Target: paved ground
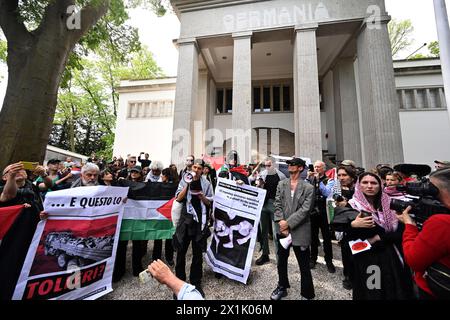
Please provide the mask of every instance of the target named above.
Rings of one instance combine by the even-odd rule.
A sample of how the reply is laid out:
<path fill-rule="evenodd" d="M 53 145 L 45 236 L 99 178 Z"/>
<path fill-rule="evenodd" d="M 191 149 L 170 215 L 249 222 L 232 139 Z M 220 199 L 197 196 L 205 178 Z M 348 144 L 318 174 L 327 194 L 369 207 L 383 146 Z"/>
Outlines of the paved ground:
<path fill-rule="evenodd" d="M 254 264 L 260 253 L 255 250 L 252 268 L 247 285 L 242 284 L 228 278 L 216 279 L 210 267 L 204 262 L 203 288 L 208 300 L 269 300 L 271 292 L 275 289 L 278 280 L 275 257 L 273 249 L 273 243 L 270 243 L 271 247 L 270 263 L 260 266 Z M 120 282 L 113 284 L 114 291 L 101 299 L 108 300 L 163 300 L 172 299 L 172 294 L 169 289 L 153 280 L 145 284 L 141 284 L 137 277 L 133 277 L 131 271 L 131 247 L 128 248 L 127 273 Z M 316 300 L 351 300 L 351 292 L 342 288 L 342 273 L 341 250 L 337 244 L 333 244 L 334 262 L 337 270 L 335 274 L 328 273 L 323 258 L 319 257 L 318 263 L 312 273 L 316 294 Z M 291 287 L 285 300 L 300 300 L 300 272 L 292 249 L 287 266 Z M 149 261 L 153 243 L 149 241 L 147 256 L 143 258 L 144 264 Z M 188 254 L 186 271 L 190 268 L 189 260 L 190 252 Z M 318 255 L 323 255 L 321 248 Z M 258 243 L 255 248 L 260 248 Z"/>

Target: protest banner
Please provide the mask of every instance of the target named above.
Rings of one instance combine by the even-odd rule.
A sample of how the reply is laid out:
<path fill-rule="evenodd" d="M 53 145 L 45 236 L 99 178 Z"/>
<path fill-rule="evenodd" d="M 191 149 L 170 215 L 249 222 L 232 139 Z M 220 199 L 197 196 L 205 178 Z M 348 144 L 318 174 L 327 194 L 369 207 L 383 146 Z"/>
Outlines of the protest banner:
<path fill-rule="evenodd" d="M 123 201 L 128 192 L 128 188 L 98 186 L 94 187 L 82 187 L 52 192 L 47 194 L 44 204 L 44 209 L 48 214 L 48 219 L 39 223 L 29 249 L 13 296 L 15 300 L 29 300 L 56 299 L 73 300 L 80 299 L 93 300 L 112 291 L 111 282 L 119 232 L 121 224 Z"/>
<path fill-rule="evenodd" d="M 207 262 L 213 270 L 239 282 L 246 283 L 250 272 L 253 254 L 257 235 L 261 212 L 266 194 L 266 190 L 246 185 L 237 185 L 235 181 L 219 178 L 215 193 L 213 208 L 213 213 L 214 225 L 211 242 L 209 244 L 205 257 Z"/>

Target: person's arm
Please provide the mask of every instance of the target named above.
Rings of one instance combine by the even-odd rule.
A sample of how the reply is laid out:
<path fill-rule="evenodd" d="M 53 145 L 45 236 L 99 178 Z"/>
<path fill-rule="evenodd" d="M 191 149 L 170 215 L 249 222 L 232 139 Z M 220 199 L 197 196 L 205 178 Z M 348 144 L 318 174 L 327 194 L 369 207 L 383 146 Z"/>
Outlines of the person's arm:
<path fill-rule="evenodd" d="M 283 207 L 282 209 L 283 199 L 283 193 L 284 191 L 282 187 L 282 183 L 280 181 L 277 186 L 276 194 L 274 202 L 274 221 L 277 222 L 284 220 Z"/>
<path fill-rule="evenodd" d="M 431 265 L 447 254 L 449 246 L 447 241 L 450 228 L 450 224 L 440 221 L 439 216 L 432 216 L 425 223 L 421 232 L 420 233 L 416 225 L 411 223 L 406 223 L 403 235 L 403 249 L 406 262 L 415 272 L 423 272 Z"/>
<path fill-rule="evenodd" d="M 62 184 L 63 183 L 67 180 L 73 176 L 73 175 L 71 172 L 69 173 L 64 177 L 63 178 L 56 181 L 55 184 L 56 185 Z"/>
<path fill-rule="evenodd" d="M 211 203 L 213 200 L 214 195 L 213 192 L 211 183 L 208 183 L 208 186 L 206 190 L 206 194 L 200 193 L 200 198 L 203 203 L 207 206 L 211 206 Z"/>
<path fill-rule="evenodd" d="M 178 189 L 176 192 L 176 201 L 181 202 L 184 200 L 187 194 L 188 190 L 189 184 L 188 184 L 183 180 L 181 180 L 179 184 Z"/>
<path fill-rule="evenodd" d="M 335 181 L 333 180 L 329 180 L 326 186 L 323 182 L 320 182 L 319 187 L 321 194 L 325 197 L 329 197 L 333 190 L 333 188 L 335 185 Z"/>
<path fill-rule="evenodd" d="M 13 199 L 17 196 L 17 189 L 18 191 L 17 185 L 15 181 L 15 178 L 18 172 L 23 169 L 23 165 L 19 163 L 15 163 L 17 164 L 12 165 L 7 174 L 8 175 L 5 186 L 4 186 L 3 190 L 0 195 L 0 202 L 7 202 Z"/>
<path fill-rule="evenodd" d="M 38 176 L 42 179 L 42 182 L 39 182 L 37 185 L 40 190 L 40 191 L 44 191 L 44 192 L 53 187 L 53 182 L 52 180 L 48 175 L 45 168 L 42 166 L 37 166 L 34 171 L 33 173 Z"/>
<path fill-rule="evenodd" d="M 300 208 L 290 216 L 287 220 L 290 229 L 294 229 L 305 222 L 309 217 L 310 216 L 310 212 L 314 203 L 314 188 L 311 186 L 306 184 L 305 187 L 305 199 Z"/>
<path fill-rule="evenodd" d="M 148 270 L 155 279 L 162 284 L 163 284 L 170 288 L 175 295 L 177 295 L 179 300 L 204 300 L 200 293 L 196 290 L 194 286 L 188 284 L 175 276 L 168 266 L 158 259 L 158 260 L 153 262 L 148 266 Z"/>

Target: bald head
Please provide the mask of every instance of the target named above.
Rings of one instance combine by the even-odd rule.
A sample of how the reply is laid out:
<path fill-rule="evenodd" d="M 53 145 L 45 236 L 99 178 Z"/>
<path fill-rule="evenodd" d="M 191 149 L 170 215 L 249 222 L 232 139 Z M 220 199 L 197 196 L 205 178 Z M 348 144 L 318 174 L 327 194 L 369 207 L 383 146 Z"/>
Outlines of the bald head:
<path fill-rule="evenodd" d="M 321 176 L 325 173 L 326 166 L 324 162 L 319 160 L 314 163 L 314 168 L 315 172 L 319 173 L 320 177 Z"/>

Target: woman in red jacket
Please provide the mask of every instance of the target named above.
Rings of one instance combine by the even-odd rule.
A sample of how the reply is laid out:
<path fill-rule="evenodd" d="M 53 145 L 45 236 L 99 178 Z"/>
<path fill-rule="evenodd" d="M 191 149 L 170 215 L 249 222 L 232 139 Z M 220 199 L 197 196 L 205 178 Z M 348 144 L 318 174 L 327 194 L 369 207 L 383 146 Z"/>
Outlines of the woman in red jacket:
<path fill-rule="evenodd" d="M 397 218 L 404 223 L 406 227 L 403 236 L 403 247 L 405 259 L 407 263 L 415 273 L 414 277 L 419 290 L 419 299 L 431 299 L 436 298 L 430 288 L 424 275 L 426 270 L 435 262 L 450 268 L 450 215 L 446 214 L 439 214 L 431 216 L 424 224 L 420 233 L 415 223 L 409 215 L 411 208 L 410 206 Z M 447 209 L 450 209 L 450 169 L 445 169 L 434 172 L 430 177 L 430 182 L 439 189 L 439 199 Z"/>

